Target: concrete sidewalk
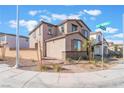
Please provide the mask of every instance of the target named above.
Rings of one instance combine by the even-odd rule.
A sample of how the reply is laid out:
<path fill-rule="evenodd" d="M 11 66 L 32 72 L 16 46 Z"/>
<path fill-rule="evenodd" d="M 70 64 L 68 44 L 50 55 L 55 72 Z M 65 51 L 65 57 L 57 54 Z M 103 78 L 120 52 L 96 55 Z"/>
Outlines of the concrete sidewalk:
<path fill-rule="evenodd" d="M 93 72 L 77 73 L 54 73 L 40 72 L 26 71 L 18 69 L 8 67 L 8 65 L 4 64 L 0 64 L 0 87 L 31 87 L 38 88 L 43 87 L 47 88 L 58 87 L 63 87 L 61 88 L 68 87 L 80 88 L 91 87 L 124 87 L 124 64 L 121 64 L 121 63 L 109 70 L 105 70 Z"/>

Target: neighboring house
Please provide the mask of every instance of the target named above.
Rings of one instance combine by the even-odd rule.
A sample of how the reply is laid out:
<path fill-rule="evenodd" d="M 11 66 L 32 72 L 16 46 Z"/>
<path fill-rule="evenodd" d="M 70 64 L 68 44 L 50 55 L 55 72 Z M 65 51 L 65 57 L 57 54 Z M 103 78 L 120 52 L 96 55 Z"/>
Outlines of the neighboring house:
<path fill-rule="evenodd" d="M 109 48 L 108 46 L 109 51 L 115 51 L 115 47 L 113 42 L 108 42 L 108 44 Z"/>
<path fill-rule="evenodd" d="M 90 39 L 92 42 L 94 47 L 93 48 L 94 55 L 102 55 L 102 33 L 100 32 L 91 32 L 90 35 Z M 108 53 L 108 43 L 104 38 L 104 43 L 103 47 L 104 45 L 103 51 L 104 55 L 107 55 Z"/>
<path fill-rule="evenodd" d="M 114 51 L 117 52 L 123 52 L 123 44 L 114 44 Z"/>
<path fill-rule="evenodd" d="M 115 54 L 115 44 L 112 42 L 108 42 L 108 47 L 110 56 L 111 54 Z"/>
<path fill-rule="evenodd" d="M 123 48 L 123 44 L 115 44 L 112 42 L 108 42 L 109 46 L 109 51 L 118 52 L 122 52 Z"/>
<path fill-rule="evenodd" d="M 2 33 L 0 33 L 0 44 L 4 44 L 7 46 L 5 47 L 12 48 L 16 48 L 16 35 L 12 34 Z M 28 39 L 29 41 L 28 37 L 22 36 L 20 36 L 19 39 L 20 45 L 19 43 L 21 49 L 22 48 L 29 48 L 29 43 Z"/>
<path fill-rule="evenodd" d="M 91 30 L 88 27 L 82 20 L 70 19 L 66 19 L 68 20 L 64 20 L 63 22 L 58 25 L 51 24 L 43 21 L 40 23 L 38 25 L 34 30 L 29 33 L 29 36 L 30 48 L 37 48 L 38 46 L 38 41 L 41 41 L 41 48 L 43 57 L 50 57 L 58 59 L 65 59 L 69 57 L 82 56 L 87 56 L 87 50 L 84 46 L 83 48 L 83 43 L 89 39 L 89 35 Z"/>

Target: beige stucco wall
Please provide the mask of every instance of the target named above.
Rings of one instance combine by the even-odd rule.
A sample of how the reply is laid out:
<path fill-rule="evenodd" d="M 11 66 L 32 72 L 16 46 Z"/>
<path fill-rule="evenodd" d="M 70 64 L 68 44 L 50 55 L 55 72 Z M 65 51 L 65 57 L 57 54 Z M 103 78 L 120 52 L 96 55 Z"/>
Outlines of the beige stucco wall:
<path fill-rule="evenodd" d="M 46 54 L 46 47 L 45 40 L 49 39 L 56 36 L 57 34 L 56 30 L 57 31 L 58 30 L 57 27 L 51 25 L 52 27 L 52 35 L 49 35 L 48 32 L 49 32 L 48 29 L 48 24 L 44 23 L 41 24 L 43 25 L 41 25 L 31 34 L 29 36 L 30 48 L 35 48 L 35 43 L 37 43 L 40 39 L 41 43 L 41 46 L 42 54 L 45 58 Z M 36 34 L 36 38 L 34 38 L 34 36 L 32 35 Z M 41 34 L 39 36 L 39 30 Z"/>
<path fill-rule="evenodd" d="M 42 25 L 36 29 L 33 33 L 29 35 L 29 47 L 31 48 L 35 48 L 35 43 L 37 43 L 39 39 L 41 42 L 43 40 L 42 36 L 43 38 L 43 26 Z M 34 39 L 34 35 L 35 33 L 35 37 Z"/>
<path fill-rule="evenodd" d="M 63 59 L 62 52 L 63 51 L 65 51 L 65 46 L 66 42 L 65 44 L 65 38 L 60 39 L 47 42 L 46 44 L 47 46 L 46 45 L 47 49 L 47 57 L 51 57 L 59 59 Z"/>
<path fill-rule="evenodd" d="M 67 37 L 63 38 L 50 41 L 46 43 L 47 51 L 47 57 L 52 57 L 58 59 L 65 59 L 66 57 L 66 56 L 65 52 L 68 51 L 74 51 L 70 48 L 72 48 L 71 44 L 72 46 L 71 42 L 72 43 L 71 41 L 74 39 L 78 39 L 82 41 L 83 42 L 85 42 L 86 39 L 81 36 L 80 34 L 76 33 L 77 34 L 68 35 Z M 86 47 L 85 49 L 84 47 L 82 51 L 86 51 Z"/>
<path fill-rule="evenodd" d="M 20 53 L 20 59 L 24 59 L 33 60 L 38 60 L 37 53 L 38 52 L 34 49 L 23 49 L 25 50 L 20 50 L 19 55 Z M 5 51 L 5 56 L 7 57 L 11 57 L 16 58 L 16 50 L 11 50 L 8 48 L 6 48 Z M 0 58 L 1 56 L 1 47 L 0 49 Z"/>

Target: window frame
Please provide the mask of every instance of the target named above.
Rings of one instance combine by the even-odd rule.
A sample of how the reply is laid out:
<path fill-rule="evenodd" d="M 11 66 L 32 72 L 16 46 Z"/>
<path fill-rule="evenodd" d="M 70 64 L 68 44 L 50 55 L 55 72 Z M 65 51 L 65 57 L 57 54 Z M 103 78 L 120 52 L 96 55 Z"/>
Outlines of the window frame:
<path fill-rule="evenodd" d="M 64 25 L 61 25 L 60 28 L 60 30 L 63 34 L 64 32 Z"/>
<path fill-rule="evenodd" d="M 52 35 L 53 34 L 52 31 L 52 26 L 50 25 L 48 25 L 48 35 Z"/>
<path fill-rule="evenodd" d="M 82 45 L 83 44 L 82 41 L 80 39 L 74 39 L 72 40 L 72 49 L 73 51 L 82 51 Z M 78 48 L 80 46 L 80 49 Z M 80 45 L 78 45 L 80 43 Z M 78 42 L 80 42 L 78 43 Z M 75 47 L 76 46 L 76 47 Z"/>
<path fill-rule="evenodd" d="M 72 30 L 70 31 L 74 32 L 78 30 L 78 26 L 74 24 L 72 24 Z M 74 28 L 74 27 L 76 27 L 75 31 Z"/>
<path fill-rule="evenodd" d="M 84 35 L 87 39 L 89 36 L 89 31 L 84 29 L 82 29 L 83 37 Z"/>
<path fill-rule="evenodd" d="M 102 41 L 101 40 L 101 36 L 100 33 L 97 37 L 98 42 Z"/>

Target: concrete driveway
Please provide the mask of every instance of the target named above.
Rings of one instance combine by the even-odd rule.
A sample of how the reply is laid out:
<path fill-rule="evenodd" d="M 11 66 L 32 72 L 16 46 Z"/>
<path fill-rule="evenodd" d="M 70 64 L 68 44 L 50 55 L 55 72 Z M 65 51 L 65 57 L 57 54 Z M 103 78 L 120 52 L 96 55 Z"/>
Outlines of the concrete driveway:
<path fill-rule="evenodd" d="M 101 87 L 99 88 L 106 87 L 124 87 L 124 64 L 122 63 L 121 63 L 109 70 L 105 70 L 93 72 L 79 73 L 54 73 L 40 72 L 26 71 L 9 67 L 5 64 L 0 64 L 0 87 L 10 87 L 15 88 L 19 87 L 23 88 L 27 87 L 42 88 L 57 88 L 59 87 L 64 88 L 68 87 L 75 88 L 79 88 L 96 87 Z"/>

